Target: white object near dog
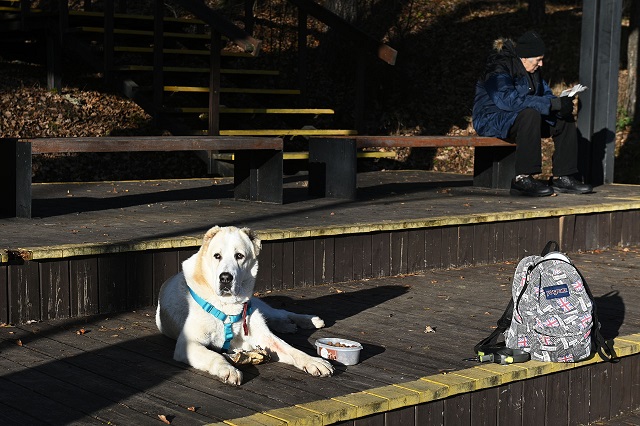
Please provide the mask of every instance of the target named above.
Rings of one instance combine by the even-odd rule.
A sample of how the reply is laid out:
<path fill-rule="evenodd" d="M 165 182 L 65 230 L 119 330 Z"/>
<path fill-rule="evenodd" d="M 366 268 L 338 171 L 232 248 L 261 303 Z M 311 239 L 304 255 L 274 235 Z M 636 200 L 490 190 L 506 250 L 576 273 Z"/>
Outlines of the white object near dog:
<path fill-rule="evenodd" d="M 354 365 L 358 363 L 360 352 L 363 348 L 361 344 L 355 341 L 337 338 L 321 338 L 316 340 L 315 345 L 317 349 L 317 353 L 323 358 L 334 361 L 340 364 L 347 365 Z"/>
<path fill-rule="evenodd" d="M 315 376 L 331 376 L 334 370 L 329 362 L 321 358 L 311 356 L 291 346 L 271 332 L 266 322 L 274 329 L 281 332 L 293 332 L 298 328 L 321 328 L 325 324 L 318 316 L 297 314 L 271 307 L 253 295 L 258 266 L 257 257 L 261 248 L 261 242 L 253 232 L 246 228 L 215 226 L 208 231 L 198 252 L 183 262 L 183 272 L 177 274 L 165 282 L 160 289 L 156 318 L 157 327 L 165 335 L 176 340 L 174 359 L 211 374 L 223 382 L 238 385 L 242 384 L 242 372 L 235 368 L 220 352 L 227 351 L 250 351 L 258 347 L 266 350 L 272 360 L 290 364 Z"/>

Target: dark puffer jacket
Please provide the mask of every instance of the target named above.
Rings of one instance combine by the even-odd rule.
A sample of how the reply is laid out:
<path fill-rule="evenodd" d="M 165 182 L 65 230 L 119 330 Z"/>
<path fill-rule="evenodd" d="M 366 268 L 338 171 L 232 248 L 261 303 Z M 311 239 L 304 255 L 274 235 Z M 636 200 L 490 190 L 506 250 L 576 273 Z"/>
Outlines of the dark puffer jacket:
<path fill-rule="evenodd" d="M 515 44 L 509 39 L 500 39 L 494 42 L 495 53 L 489 57 L 484 75 L 477 83 L 472 116 L 474 128 L 479 135 L 506 138 L 510 129 L 519 113 L 526 108 L 532 108 L 540 112 L 544 119 L 553 125 L 555 121 L 554 117 L 550 116 L 551 99 L 555 98 L 548 85 L 541 76 L 539 69 L 529 75 L 515 51 Z"/>

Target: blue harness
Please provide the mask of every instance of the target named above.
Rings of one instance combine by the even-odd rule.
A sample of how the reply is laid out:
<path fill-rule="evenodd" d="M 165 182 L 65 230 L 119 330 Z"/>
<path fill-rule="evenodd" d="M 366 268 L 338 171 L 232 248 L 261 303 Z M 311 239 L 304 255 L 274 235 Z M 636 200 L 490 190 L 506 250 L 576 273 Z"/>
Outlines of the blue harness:
<path fill-rule="evenodd" d="M 243 321 L 243 328 L 245 335 L 248 335 L 248 328 L 246 322 L 246 316 L 251 314 L 253 310 L 248 301 L 243 304 L 243 311 L 241 314 L 229 316 L 219 310 L 196 294 L 190 287 L 188 287 L 191 295 L 196 302 L 208 313 L 209 313 L 224 323 L 225 341 L 222 347 L 223 350 L 228 351 L 233 335 L 232 325 L 241 320 Z"/>

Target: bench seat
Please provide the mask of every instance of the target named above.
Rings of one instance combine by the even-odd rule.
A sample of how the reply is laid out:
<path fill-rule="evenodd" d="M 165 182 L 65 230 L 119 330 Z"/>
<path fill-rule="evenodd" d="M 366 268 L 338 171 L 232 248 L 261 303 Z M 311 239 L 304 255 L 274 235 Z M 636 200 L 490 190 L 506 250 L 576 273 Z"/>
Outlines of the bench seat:
<path fill-rule="evenodd" d="M 383 148 L 408 147 L 415 148 L 464 147 L 475 147 L 473 186 L 508 189 L 514 175 L 515 165 L 515 144 L 498 138 L 473 136 L 373 136 L 358 135 L 354 136 L 312 137 L 309 142 L 309 193 L 315 196 L 337 198 L 355 199 L 357 186 L 357 150 L 363 148 Z"/>
<path fill-rule="evenodd" d="M 258 201 L 281 204 L 283 200 L 282 181 L 283 169 L 283 139 L 273 137 L 232 137 L 210 136 L 178 136 L 174 137 L 160 136 L 143 137 L 89 137 L 67 138 L 8 138 L 0 139 L 0 195 L 3 201 L 0 211 L 1 217 L 15 217 L 30 218 L 32 214 L 31 202 L 32 166 L 32 154 L 52 153 L 170 151 L 232 151 L 235 157 L 234 172 L 234 198 L 240 200 Z"/>

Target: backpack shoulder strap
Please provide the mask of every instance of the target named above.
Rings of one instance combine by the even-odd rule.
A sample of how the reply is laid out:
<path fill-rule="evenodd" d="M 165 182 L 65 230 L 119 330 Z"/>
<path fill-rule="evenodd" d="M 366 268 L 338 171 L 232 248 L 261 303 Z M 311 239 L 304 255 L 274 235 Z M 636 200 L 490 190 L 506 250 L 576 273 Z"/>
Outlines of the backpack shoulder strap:
<path fill-rule="evenodd" d="M 541 254 L 542 257 L 553 251 L 560 251 L 560 248 L 559 243 L 553 240 L 550 240 L 545 246 Z"/>
<path fill-rule="evenodd" d="M 506 346 L 503 342 L 498 343 L 498 339 L 510 326 L 512 319 L 514 302 L 512 298 L 511 298 L 504 312 L 501 317 L 497 322 L 497 328 L 488 336 L 479 342 L 474 347 L 474 351 L 477 355 L 479 352 L 486 353 L 494 353 Z"/>

